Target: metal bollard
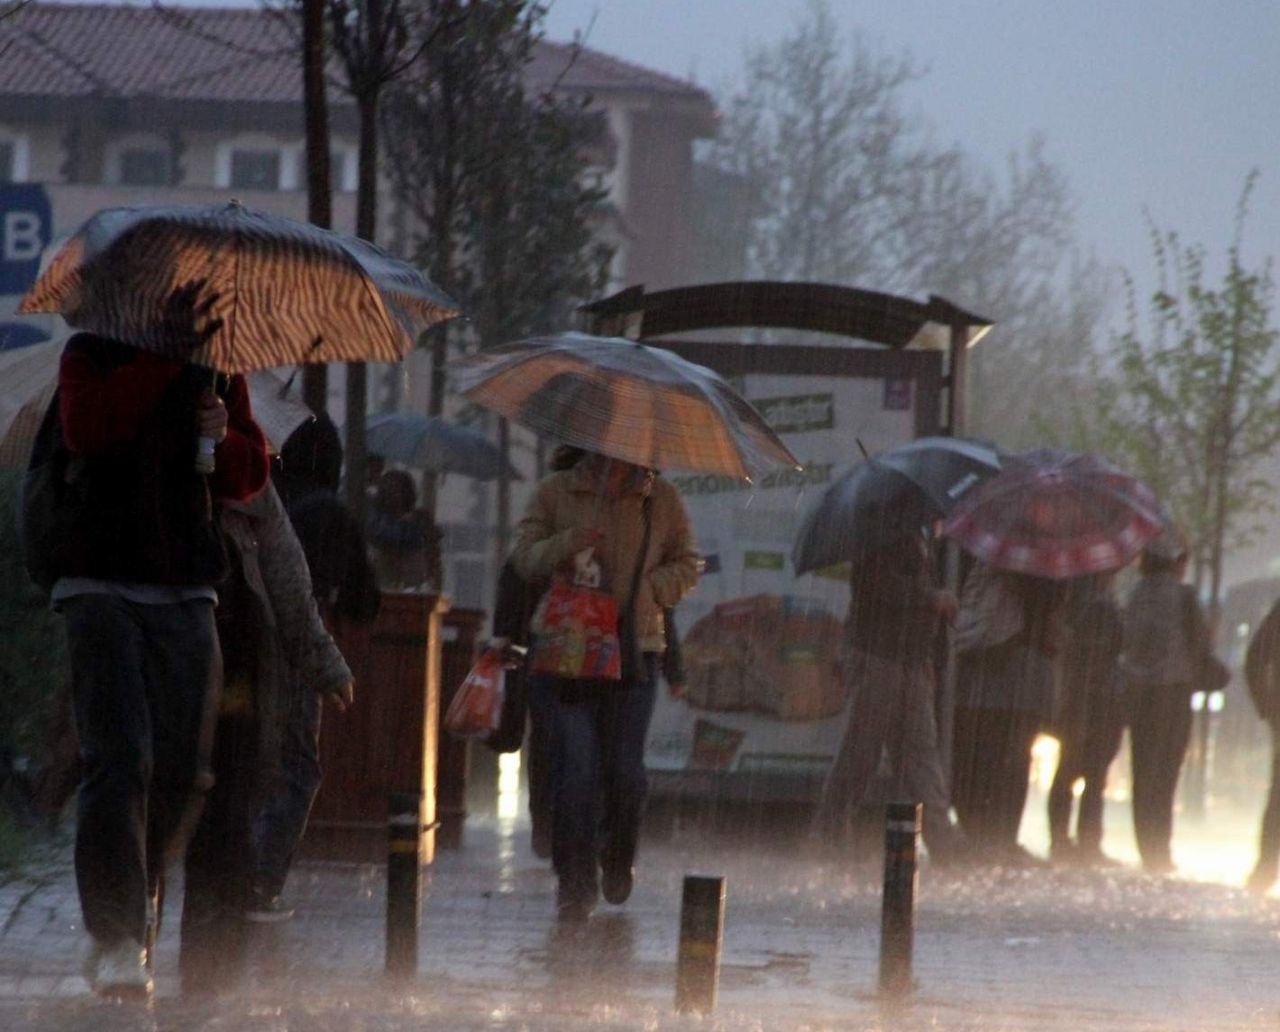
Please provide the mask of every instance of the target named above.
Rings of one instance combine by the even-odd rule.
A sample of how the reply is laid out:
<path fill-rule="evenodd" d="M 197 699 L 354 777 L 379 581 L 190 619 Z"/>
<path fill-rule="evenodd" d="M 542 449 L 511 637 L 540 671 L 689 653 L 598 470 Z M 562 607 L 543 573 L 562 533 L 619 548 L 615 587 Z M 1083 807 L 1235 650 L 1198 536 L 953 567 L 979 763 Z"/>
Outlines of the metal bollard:
<path fill-rule="evenodd" d="M 420 846 L 422 829 L 421 796 L 415 793 L 390 793 L 388 812 L 388 846 L 386 904 L 386 946 L 385 969 L 388 974 L 400 977 L 413 977 L 417 972 L 419 931 L 421 908 L 421 867 Z"/>
<path fill-rule="evenodd" d="M 677 1011 L 710 1013 L 714 1008 L 718 982 L 723 935 L 725 900 L 725 879 L 721 877 L 686 876 L 683 885 L 675 1003 Z"/>
<path fill-rule="evenodd" d="M 914 903 L 917 878 L 917 859 L 922 807 L 920 803 L 890 803 L 887 807 L 881 934 L 879 986 L 881 994 L 896 997 L 908 994 L 913 989 L 912 970 Z"/>

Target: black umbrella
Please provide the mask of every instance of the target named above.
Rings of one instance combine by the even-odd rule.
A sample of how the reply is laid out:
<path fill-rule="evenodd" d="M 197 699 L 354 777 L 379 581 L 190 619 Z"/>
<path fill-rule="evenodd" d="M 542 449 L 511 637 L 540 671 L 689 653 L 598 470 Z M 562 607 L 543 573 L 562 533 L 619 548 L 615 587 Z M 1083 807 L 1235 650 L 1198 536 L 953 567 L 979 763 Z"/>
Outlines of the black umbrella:
<path fill-rule="evenodd" d="M 949 511 L 970 488 L 998 471 L 1001 463 L 994 448 L 981 442 L 957 438 L 932 437 L 919 439 L 866 460 L 828 487 L 802 524 L 792 551 L 793 568 L 799 574 L 848 561 L 881 544 L 902 528 L 917 529 Z"/>

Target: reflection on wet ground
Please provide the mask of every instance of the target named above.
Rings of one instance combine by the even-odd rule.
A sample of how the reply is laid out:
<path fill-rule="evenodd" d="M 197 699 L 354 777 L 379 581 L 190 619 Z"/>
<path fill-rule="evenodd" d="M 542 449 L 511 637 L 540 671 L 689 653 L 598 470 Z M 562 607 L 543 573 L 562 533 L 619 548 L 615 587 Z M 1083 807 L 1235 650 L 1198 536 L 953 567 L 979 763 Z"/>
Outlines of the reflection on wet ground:
<path fill-rule="evenodd" d="M 91 998 L 78 974 L 82 937 L 66 855 L 45 874 L 46 883 L 0 886 L 0 1029 L 15 1032 L 170 1030 L 278 1032 L 390 1032 L 402 1029 L 898 1029 L 1259 1030 L 1280 1024 L 1273 986 L 1280 902 L 1255 900 L 1235 887 L 1144 875 L 1131 867 L 922 871 L 917 911 L 914 998 L 906 1008 L 883 1010 L 874 992 L 878 960 L 879 868 L 874 858 L 806 854 L 795 841 L 746 824 L 714 833 L 684 821 L 663 839 L 646 841 L 635 896 L 625 908 L 602 907 L 587 925 L 561 927 L 554 922 L 554 884 L 546 864 L 531 855 L 522 809 L 508 806 L 472 813 L 463 849 L 441 853 L 428 872 L 418 979 L 409 988 L 383 979 L 383 878 L 379 868 L 309 864 L 299 869 L 289 888 L 299 916 L 289 924 L 255 928 L 245 982 L 194 998 L 176 995 L 176 919 L 162 937 L 157 963 L 158 997 L 149 1009 Z M 672 1013 L 681 879 L 688 873 L 723 873 L 728 883 L 725 949 L 718 1009 L 709 1019 Z M 1216 827 L 1182 822 L 1178 856 L 1210 853 Z M 1245 830 L 1226 853 L 1248 860 Z M 1028 807 L 1028 844 L 1036 845 L 1036 817 Z M 1122 850 L 1122 828 L 1108 828 L 1108 837 Z"/>

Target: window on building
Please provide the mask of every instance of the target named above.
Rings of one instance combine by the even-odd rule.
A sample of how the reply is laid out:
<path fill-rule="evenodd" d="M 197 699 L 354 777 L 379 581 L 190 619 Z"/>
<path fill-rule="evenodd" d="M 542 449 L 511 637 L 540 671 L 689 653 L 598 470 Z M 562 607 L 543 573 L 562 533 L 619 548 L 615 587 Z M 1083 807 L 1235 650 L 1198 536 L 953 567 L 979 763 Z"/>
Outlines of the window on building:
<path fill-rule="evenodd" d="M 15 181 L 16 149 L 14 142 L 0 140 L 0 183 L 9 183 Z"/>
<path fill-rule="evenodd" d="M 234 150 L 231 155 L 230 186 L 235 189 L 258 190 L 280 190 L 281 168 L 281 157 L 279 151 L 265 150 Z"/>
<path fill-rule="evenodd" d="M 154 148 L 127 148 L 120 152 L 120 181 L 122 185 L 137 186 L 162 186 L 169 184 L 170 172 L 169 155 L 165 150 Z"/>

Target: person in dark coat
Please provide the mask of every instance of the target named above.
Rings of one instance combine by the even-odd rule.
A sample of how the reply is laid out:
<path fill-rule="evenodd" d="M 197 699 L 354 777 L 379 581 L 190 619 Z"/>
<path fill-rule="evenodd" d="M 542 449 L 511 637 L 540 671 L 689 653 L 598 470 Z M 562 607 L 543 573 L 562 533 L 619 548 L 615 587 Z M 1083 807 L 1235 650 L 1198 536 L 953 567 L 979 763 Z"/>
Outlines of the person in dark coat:
<path fill-rule="evenodd" d="M 952 800 L 975 857 L 984 856 L 994 864 L 1024 866 L 1043 863 L 1018 844 L 1018 832 L 1027 797 L 1032 747 L 1037 736 L 1049 725 L 1053 707 L 1055 664 L 1061 649 L 1064 585 L 1047 579 L 1006 572 L 977 563 L 965 577 L 955 643 L 957 656 L 956 703 L 953 733 Z"/>
<path fill-rule="evenodd" d="M 1102 573 L 1079 579 L 1067 606 L 1066 644 L 1062 674 L 1062 699 L 1057 725 L 1061 755 L 1047 801 L 1051 859 L 1065 862 L 1100 863 L 1107 862 L 1101 848 L 1106 775 L 1120 748 L 1126 722 L 1119 667 L 1122 632 L 1121 610 L 1113 592 L 1114 573 Z M 1069 830 L 1076 781 L 1083 780 L 1075 840 L 1070 839 Z"/>
<path fill-rule="evenodd" d="M 79 793 L 75 865 L 85 927 L 93 942 L 85 969 L 91 985 L 102 994 L 147 994 L 153 986 L 148 954 L 158 926 L 164 865 L 168 852 L 179 848 L 210 784 L 211 714 L 219 688 L 218 641 L 214 617 L 217 586 L 227 572 L 227 558 L 212 514 L 215 502 L 251 499 L 266 486 L 268 470 L 265 438 L 253 419 L 244 377 L 214 377 L 213 371 L 130 347 L 123 343 L 83 333 L 72 336 L 61 357 L 57 409 L 66 456 L 72 523 L 51 563 L 56 575 L 51 597 L 66 619 L 76 728 L 83 770 Z M 212 470 L 196 466 L 197 438 L 214 443 Z"/>
<path fill-rule="evenodd" d="M 1132 753 L 1133 817 L 1138 848 L 1144 869 L 1158 874 L 1174 871 L 1171 850 L 1175 791 L 1190 735 L 1192 717 L 1189 699 L 1198 688 L 1200 665 L 1213 655 L 1209 629 L 1194 588 L 1182 582 L 1188 561 L 1188 547 L 1181 533 L 1171 528 L 1146 546 L 1140 558 L 1140 576 L 1125 609 L 1121 666 L 1128 698 L 1130 738 Z"/>
<path fill-rule="evenodd" d="M 1269 728 L 1272 740 L 1271 780 L 1267 801 L 1262 815 L 1257 860 L 1246 882 L 1248 890 L 1264 896 L 1280 876 L 1280 601 L 1276 601 L 1251 638 L 1246 654 L 1244 669 L 1247 687 L 1256 709 Z"/>
<path fill-rule="evenodd" d="M 291 524 L 301 546 L 310 576 L 310 588 L 324 621 L 369 624 L 376 618 L 382 599 L 359 524 L 337 495 L 343 455 L 336 426 L 323 414 L 297 428 L 283 446 L 273 474 Z M 275 791 L 267 794 L 253 823 L 254 876 L 245 914 L 250 920 L 268 922 L 286 919 L 293 913 L 280 897 L 322 778 L 319 742 L 324 687 L 305 676 L 297 676 L 291 682 L 283 731 L 278 744 L 281 754 Z"/>
<path fill-rule="evenodd" d="M 941 865 L 957 858 L 962 835 L 951 821 L 947 786 L 941 760 L 935 714 L 934 649 L 944 624 L 954 619 L 957 609 L 956 596 L 935 584 L 926 538 L 917 530 L 902 529 L 891 540 L 869 550 L 851 564 L 851 599 L 845 628 L 844 669 L 850 702 L 847 724 L 837 755 L 825 782 L 814 819 L 814 832 L 820 842 L 840 845 L 887 750 L 896 798 L 923 802 L 924 839 L 932 859 Z"/>

